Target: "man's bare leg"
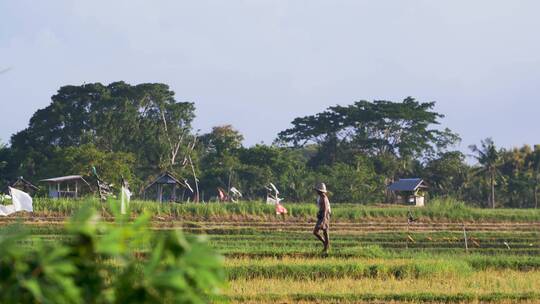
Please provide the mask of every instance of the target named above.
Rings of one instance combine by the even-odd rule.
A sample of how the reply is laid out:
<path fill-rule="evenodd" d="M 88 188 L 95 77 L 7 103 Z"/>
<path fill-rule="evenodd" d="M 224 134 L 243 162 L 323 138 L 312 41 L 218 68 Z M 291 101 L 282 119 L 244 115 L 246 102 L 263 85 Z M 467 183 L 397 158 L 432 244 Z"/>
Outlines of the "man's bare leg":
<path fill-rule="evenodd" d="M 318 239 L 323 243 L 324 246 L 325 243 L 325 239 L 320 235 L 319 230 L 320 229 L 315 229 L 314 228 L 313 233 L 317 238 Z"/>
<path fill-rule="evenodd" d="M 324 247 L 324 251 L 327 252 L 329 248 L 330 244 L 328 229 L 323 229 L 324 243 L 323 241 Z"/>

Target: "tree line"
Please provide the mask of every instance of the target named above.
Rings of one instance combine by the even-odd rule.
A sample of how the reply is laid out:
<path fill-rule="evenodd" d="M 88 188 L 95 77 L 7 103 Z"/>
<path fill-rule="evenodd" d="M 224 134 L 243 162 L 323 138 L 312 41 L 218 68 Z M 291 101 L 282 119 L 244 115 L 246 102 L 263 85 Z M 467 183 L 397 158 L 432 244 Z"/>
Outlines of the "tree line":
<path fill-rule="evenodd" d="M 250 147 L 243 146 L 243 135 L 230 125 L 216 126 L 209 133 L 199 134 L 191 127 L 195 116 L 195 103 L 176 100 L 175 94 L 166 84 L 154 83 L 131 85 L 124 82 L 115 82 L 108 85 L 98 83 L 61 87 L 48 106 L 35 112 L 27 128 L 13 135 L 9 144 L 0 145 L 0 183 L 5 184 L 19 176 L 35 182 L 43 178 L 72 174 L 91 176 L 91 167 L 96 167 L 104 180 L 117 182 L 121 176 L 129 180 L 136 195 L 140 194 L 147 183 L 164 171 L 169 171 L 192 185 L 197 179 L 203 201 L 215 196 L 217 187 L 228 189 L 233 186 L 241 190 L 246 199 L 260 199 L 266 194 L 265 186 L 271 182 L 277 185 L 288 202 L 312 200 L 312 186 L 318 181 L 324 181 L 331 190 L 333 202 L 374 203 L 389 201 L 386 186 L 400 177 L 421 177 L 428 183 L 430 197 L 452 197 L 474 205 L 486 207 L 537 207 L 540 176 L 540 146 L 506 149 L 497 147 L 491 138 L 469 147 L 468 153 L 476 159 L 475 165 L 468 164 L 464 153 L 455 149 L 460 140 L 459 135 L 439 124 L 444 114 L 434 112 L 435 102 L 419 102 L 410 96 L 399 102 L 380 100 L 369 101 L 361 100 L 347 106 L 333 106 L 320 113 L 294 119 L 290 128 L 279 133 L 271 145 L 258 144 Z"/>

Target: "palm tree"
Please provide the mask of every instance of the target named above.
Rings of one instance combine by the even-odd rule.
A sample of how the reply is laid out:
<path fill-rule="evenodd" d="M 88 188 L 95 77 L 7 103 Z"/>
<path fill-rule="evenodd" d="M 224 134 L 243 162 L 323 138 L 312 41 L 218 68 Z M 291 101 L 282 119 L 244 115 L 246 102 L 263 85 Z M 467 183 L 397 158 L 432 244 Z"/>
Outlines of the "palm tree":
<path fill-rule="evenodd" d="M 476 154 L 473 155 L 481 166 L 477 171 L 477 173 L 484 173 L 489 176 L 490 192 L 489 196 L 488 201 L 492 208 L 495 208 L 495 182 L 496 176 L 499 172 L 498 168 L 499 164 L 500 154 L 491 138 L 486 139 L 481 141 L 481 147 L 474 145 L 468 147 Z"/>
<path fill-rule="evenodd" d="M 527 166 L 530 172 L 532 178 L 533 188 L 533 193 L 535 208 L 538 208 L 538 189 L 540 182 L 540 146 L 535 146 L 533 152 L 528 155 L 527 160 Z"/>

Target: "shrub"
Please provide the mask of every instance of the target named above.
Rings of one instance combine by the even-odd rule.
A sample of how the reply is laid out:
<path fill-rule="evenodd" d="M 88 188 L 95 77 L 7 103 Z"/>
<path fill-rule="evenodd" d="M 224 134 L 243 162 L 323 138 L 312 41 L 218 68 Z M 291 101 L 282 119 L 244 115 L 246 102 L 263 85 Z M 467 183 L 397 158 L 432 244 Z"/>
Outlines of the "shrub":
<path fill-rule="evenodd" d="M 22 226 L 12 227 L 4 231 L 0 237 L 0 303 L 207 303 L 210 295 L 214 295 L 225 280 L 221 257 L 211 251 L 204 241 L 198 238 L 189 241 L 178 231 L 169 231 L 165 233 L 156 233 L 149 228 L 149 215 L 143 215 L 130 222 L 127 216 L 118 216 L 115 223 L 103 223 L 91 208 L 82 208 L 76 213 L 63 231 L 68 237 L 60 243 L 51 244 L 36 240 L 33 246 L 29 247 L 17 245 L 31 237 Z M 141 248 L 152 248 L 142 252 Z"/>

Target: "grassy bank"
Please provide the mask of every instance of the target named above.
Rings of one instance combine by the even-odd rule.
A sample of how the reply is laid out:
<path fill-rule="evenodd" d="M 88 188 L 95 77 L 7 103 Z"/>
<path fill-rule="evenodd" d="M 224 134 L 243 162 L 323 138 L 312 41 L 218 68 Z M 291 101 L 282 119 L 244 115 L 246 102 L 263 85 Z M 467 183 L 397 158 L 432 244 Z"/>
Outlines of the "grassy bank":
<path fill-rule="evenodd" d="M 520 222 L 540 222 L 540 210 L 530 209 L 483 209 L 470 207 L 461 202 L 450 200 L 433 200 L 423 208 L 418 208 L 394 205 L 333 204 L 332 209 L 332 218 L 336 221 L 355 222 L 369 220 L 389 219 L 404 220 L 409 209 L 413 212 L 414 216 L 423 221 L 436 221 L 440 220 L 456 222 L 501 222 L 505 221 Z M 247 219 L 271 221 L 282 219 L 275 216 L 274 207 L 261 202 L 219 203 L 202 203 L 198 204 L 190 203 L 171 203 L 163 204 L 147 201 L 131 201 L 130 208 L 135 213 L 150 212 L 158 217 L 165 217 L 179 219 Z M 54 200 L 42 198 L 35 198 L 34 207 L 36 214 L 44 216 L 70 216 L 83 205 L 93 205 L 105 215 L 112 215 L 111 206 L 119 203 L 113 199 L 103 204 L 93 197 L 79 200 Z M 317 211 L 315 204 L 311 203 L 284 203 L 289 212 L 288 217 L 294 219 L 300 219 L 313 218 Z"/>

